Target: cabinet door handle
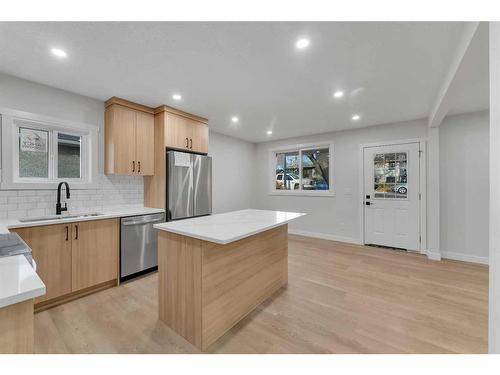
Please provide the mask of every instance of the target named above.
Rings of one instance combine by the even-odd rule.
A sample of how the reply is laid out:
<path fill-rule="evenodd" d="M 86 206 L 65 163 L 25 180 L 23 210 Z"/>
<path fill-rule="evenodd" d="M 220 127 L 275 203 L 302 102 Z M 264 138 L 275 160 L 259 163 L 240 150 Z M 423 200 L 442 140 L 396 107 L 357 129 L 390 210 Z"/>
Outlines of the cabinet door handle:
<path fill-rule="evenodd" d="M 192 149 L 192 139 L 190 139 L 190 149 Z"/>
<path fill-rule="evenodd" d="M 141 171 L 141 165 L 139 160 L 138 162 L 138 173 L 142 172 Z"/>
<path fill-rule="evenodd" d="M 66 239 L 64 240 L 68 241 L 69 239 L 69 226 L 67 226 L 65 227 L 66 231 Z"/>
<path fill-rule="evenodd" d="M 189 148 L 189 140 L 186 136 L 186 148 Z"/>
<path fill-rule="evenodd" d="M 78 225 L 75 225 L 75 238 L 73 239 L 77 240 L 78 238 Z"/>
<path fill-rule="evenodd" d="M 132 172 L 135 172 L 135 161 L 132 161 Z"/>

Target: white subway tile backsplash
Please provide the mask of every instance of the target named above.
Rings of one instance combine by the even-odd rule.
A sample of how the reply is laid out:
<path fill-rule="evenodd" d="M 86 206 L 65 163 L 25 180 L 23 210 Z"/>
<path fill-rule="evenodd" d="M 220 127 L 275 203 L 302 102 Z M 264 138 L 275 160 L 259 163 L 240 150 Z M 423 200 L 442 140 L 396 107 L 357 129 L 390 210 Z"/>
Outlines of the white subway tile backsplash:
<path fill-rule="evenodd" d="M 7 216 L 8 218 L 15 217 L 26 217 L 28 213 L 28 210 L 24 210 L 19 209 L 15 210 L 8 210 L 7 212 Z"/>
<path fill-rule="evenodd" d="M 3 190 L 5 191 L 0 191 L 0 197 L 7 197 L 18 196 L 18 192 L 16 191 L 12 191 L 6 190 L 8 191 Z"/>
<path fill-rule="evenodd" d="M 69 200 L 65 200 L 65 192 L 63 191 L 62 198 L 62 202 L 67 202 L 70 213 L 80 213 L 88 211 L 98 211 L 106 208 L 117 207 L 127 205 L 142 205 L 144 197 L 143 177 L 137 176 L 102 176 L 101 174 L 98 189 L 82 190 L 71 190 L 71 196 Z M 54 190 L 2 190 L 0 193 L 0 218 L 9 218 L 32 217 L 55 214 L 55 206 L 57 198 L 57 192 Z"/>
<path fill-rule="evenodd" d="M 45 209 L 31 209 L 29 214 L 30 214 L 31 217 L 40 216 L 48 215 L 47 214 Z"/>
<path fill-rule="evenodd" d="M 23 196 L 35 196 L 39 195 L 36 190 L 20 190 L 22 191 L 18 191 L 18 196 L 22 197 Z"/>
<path fill-rule="evenodd" d="M 8 203 L 1 206 L 0 207 L 1 210 L 9 211 L 17 209 L 18 206 L 17 203 Z"/>
<path fill-rule="evenodd" d="M 8 203 L 22 203 L 24 201 L 24 197 L 14 196 L 10 197 L 8 197 Z"/>

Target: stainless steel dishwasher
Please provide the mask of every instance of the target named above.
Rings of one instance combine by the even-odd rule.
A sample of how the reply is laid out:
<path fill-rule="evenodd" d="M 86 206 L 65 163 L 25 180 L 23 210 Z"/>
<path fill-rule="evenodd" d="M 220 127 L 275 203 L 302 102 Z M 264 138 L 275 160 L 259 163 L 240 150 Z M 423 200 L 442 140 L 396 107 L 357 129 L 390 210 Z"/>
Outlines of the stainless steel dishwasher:
<path fill-rule="evenodd" d="M 157 269 L 158 264 L 157 257 L 157 231 L 153 228 L 153 224 L 165 221 L 165 213 L 159 214 L 152 214 L 137 216 L 126 217 L 121 219 L 120 264 L 120 279 L 123 281 Z"/>

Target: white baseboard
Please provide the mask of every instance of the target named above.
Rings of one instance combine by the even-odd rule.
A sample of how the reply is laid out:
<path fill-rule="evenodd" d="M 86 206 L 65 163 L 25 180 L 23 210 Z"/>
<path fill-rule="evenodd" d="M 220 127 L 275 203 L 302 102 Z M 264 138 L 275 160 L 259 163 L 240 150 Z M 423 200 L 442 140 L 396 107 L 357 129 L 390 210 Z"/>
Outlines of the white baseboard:
<path fill-rule="evenodd" d="M 361 245 L 362 243 L 360 239 L 335 235 L 316 232 L 312 232 L 299 230 L 289 229 L 289 234 L 292 234 L 304 236 L 316 238 L 329 240 L 348 243 L 354 244 Z"/>
<path fill-rule="evenodd" d="M 429 251 L 427 250 L 425 250 L 421 252 L 426 255 L 427 255 L 428 259 L 432 260 L 439 261 L 442 259 L 441 254 L 442 253 Z"/>
<path fill-rule="evenodd" d="M 488 257 L 484 257 L 472 255 L 465 254 L 461 253 L 444 251 L 445 252 L 441 252 L 441 254 L 442 258 L 461 261 L 483 264 L 489 265 L 489 261 Z"/>
<path fill-rule="evenodd" d="M 453 252 L 434 252 L 425 250 L 420 253 L 427 255 L 428 259 L 439 261 L 444 258 L 445 259 L 457 260 L 462 261 L 474 263 L 485 264 L 489 263 L 487 257 L 483 257 Z M 288 233 L 296 235 L 335 241 L 359 245 L 363 244 L 361 240 L 356 238 L 340 236 L 329 234 L 299 230 L 289 229 Z"/>

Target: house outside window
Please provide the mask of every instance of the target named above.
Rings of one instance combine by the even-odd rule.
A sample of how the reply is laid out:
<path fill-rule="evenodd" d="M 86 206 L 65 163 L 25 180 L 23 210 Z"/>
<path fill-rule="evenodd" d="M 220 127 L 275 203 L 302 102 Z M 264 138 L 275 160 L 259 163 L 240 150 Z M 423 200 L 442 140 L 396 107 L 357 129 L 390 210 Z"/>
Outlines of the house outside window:
<path fill-rule="evenodd" d="M 2 146 L 1 189 L 51 189 L 61 181 L 67 181 L 77 188 L 92 188 L 95 184 L 97 175 L 98 131 L 97 126 L 72 123 L 17 111 L 1 110 Z"/>

